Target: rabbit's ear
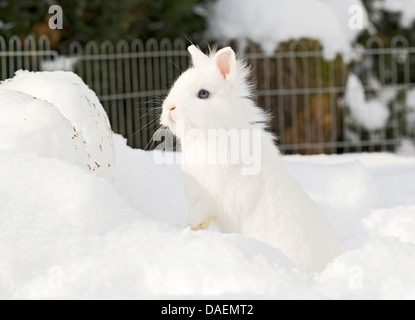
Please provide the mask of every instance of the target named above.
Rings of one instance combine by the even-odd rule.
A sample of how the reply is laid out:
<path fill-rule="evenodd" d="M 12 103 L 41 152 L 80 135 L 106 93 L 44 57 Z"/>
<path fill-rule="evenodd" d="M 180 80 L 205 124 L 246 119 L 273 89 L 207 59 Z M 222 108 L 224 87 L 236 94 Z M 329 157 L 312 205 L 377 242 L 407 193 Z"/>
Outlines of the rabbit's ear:
<path fill-rule="evenodd" d="M 209 61 L 209 58 L 198 48 L 194 45 L 192 45 L 188 47 L 188 50 L 191 55 L 192 61 L 194 66 L 197 67 L 202 65 Z"/>
<path fill-rule="evenodd" d="M 215 61 L 218 68 L 225 80 L 231 81 L 235 78 L 236 64 L 236 58 L 235 53 L 232 49 L 231 47 L 227 47 L 218 51 L 215 56 Z"/>

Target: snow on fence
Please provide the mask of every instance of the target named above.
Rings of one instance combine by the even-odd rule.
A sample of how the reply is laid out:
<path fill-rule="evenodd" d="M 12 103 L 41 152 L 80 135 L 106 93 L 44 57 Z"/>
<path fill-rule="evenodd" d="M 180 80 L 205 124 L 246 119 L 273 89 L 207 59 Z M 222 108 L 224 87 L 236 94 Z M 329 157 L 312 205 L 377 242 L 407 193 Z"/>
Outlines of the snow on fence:
<path fill-rule="evenodd" d="M 281 150 L 286 153 L 336 153 L 362 151 L 394 150 L 406 138 L 415 138 L 415 123 L 411 123 L 414 117 L 407 97 L 415 85 L 415 59 L 415 48 L 410 48 L 406 39 L 397 36 L 387 46 L 378 38 L 369 39 L 366 47 L 356 51 L 355 63 L 347 64 L 339 57 L 332 61 L 324 60 L 322 50 L 316 42 L 307 40 L 282 44 L 276 54 L 270 57 L 261 52 L 256 45 L 251 45 L 245 55 L 253 67 L 259 105 L 273 114 L 272 130 L 276 133 Z M 73 70 L 95 91 L 108 114 L 114 131 L 123 135 L 134 148 L 153 149 L 152 136 L 159 127 L 158 120 L 162 98 L 167 92 L 172 83 L 188 65 L 187 41 L 183 39 L 157 41 L 152 38 L 144 43 L 139 40 L 128 42 L 122 40 L 116 44 L 106 41 L 100 44 L 92 41 L 83 46 L 76 41 L 70 44 L 65 55 L 60 55 L 56 50 L 51 50 L 48 38 L 42 37 L 36 41 L 32 36 L 24 38 L 12 37 L 7 41 L 0 37 L 0 80 L 11 78 L 16 70 Z"/>

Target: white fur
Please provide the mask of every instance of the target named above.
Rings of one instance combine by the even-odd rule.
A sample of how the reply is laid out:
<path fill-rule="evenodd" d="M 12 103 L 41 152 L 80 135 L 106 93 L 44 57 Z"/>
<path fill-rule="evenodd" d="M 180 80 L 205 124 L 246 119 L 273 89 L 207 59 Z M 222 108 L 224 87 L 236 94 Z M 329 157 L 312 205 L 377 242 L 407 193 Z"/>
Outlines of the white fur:
<path fill-rule="evenodd" d="M 184 159 L 205 160 L 207 144 L 197 139 L 190 141 L 185 140 L 185 133 L 191 129 L 199 129 L 205 132 L 210 129 L 261 129 L 261 165 L 262 169 L 258 175 L 243 175 L 243 165 L 206 164 L 184 161 L 182 167 L 189 197 L 189 210 L 188 223 L 194 230 L 203 229 L 209 226 L 211 220 L 217 224 L 223 232 L 235 232 L 254 237 L 279 249 L 296 264 L 299 269 L 309 274 L 320 272 L 339 252 L 339 243 L 332 228 L 316 206 L 297 183 L 288 174 L 283 164 L 272 134 L 265 131 L 268 116 L 252 101 L 252 87 L 248 81 L 249 70 L 243 61 L 235 59 L 232 49 L 225 48 L 206 57 L 195 45 L 188 48 L 192 56 L 193 67 L 184 72 L 174 85 L 164 103 L 161 123 L 169 128 L 181 141 L 183 155 Z M 207 89 L 211 94 L 210 99 L 202 100 L 196 96 L 201 89 Z M 176 125 L 179 121 L 184 123 L 184 131 L 177 131 Z"/>

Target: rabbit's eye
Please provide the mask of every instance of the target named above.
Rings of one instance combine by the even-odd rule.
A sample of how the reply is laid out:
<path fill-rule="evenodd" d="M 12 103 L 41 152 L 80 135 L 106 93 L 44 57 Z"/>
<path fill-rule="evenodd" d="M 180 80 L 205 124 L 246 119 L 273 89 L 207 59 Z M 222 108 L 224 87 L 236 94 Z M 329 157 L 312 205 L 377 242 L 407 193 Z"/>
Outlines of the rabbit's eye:
<path fill-rule="evenodd" d="M 201 99 L 208 99 L 210 95 L 209 91 L 203 89 L 199 91 L 198 96 Z"/>

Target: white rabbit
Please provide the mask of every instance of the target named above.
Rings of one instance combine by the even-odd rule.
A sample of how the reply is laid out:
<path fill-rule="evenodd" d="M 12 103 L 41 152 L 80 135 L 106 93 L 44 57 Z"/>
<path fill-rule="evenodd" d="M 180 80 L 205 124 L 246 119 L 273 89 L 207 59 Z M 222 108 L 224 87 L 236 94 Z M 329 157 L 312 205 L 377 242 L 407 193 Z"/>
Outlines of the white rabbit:
<path fill-rule="evenodd" d="M 193 230 L 206 229 L 212 221 L 218 225 L 223 232 L 234 232 L 254 237 L 279 249 L 301 270 L 311 275 L 321 271 L 341 250 L 336 236 L 330 225 L 314 203 L 286 171 L 275 143 L 273 135 L 265 130 L 269 116 L 259 108 L 252 99 L 252 86 L 248 80 L 250 70 L 243 61 L 237 59 L 233 50 L 228 47 L 208 56 L 192 45 L 188 49 L 191 54 L 193 66 L 183 73 L 176 82 L 164 102 L 161 118 L 161 124 L 167 127 L 180 139 L 183 159 L 182 168 L 189 197 L 189 210 L 188 223 Z M 207 140 L 211 129 L 240 130 L 249 130 L 249 144 L 255 143 L 253 134 L 254 130 L 261 132 L 259 143 L 260 170 L 254 174 L 245 174 L 246 165 L 235 163 L 213 163 L 208 161 L 209 150 L 224 152 L 231 157 L 232 150 L 222 144 L 212 146 Z"/>

